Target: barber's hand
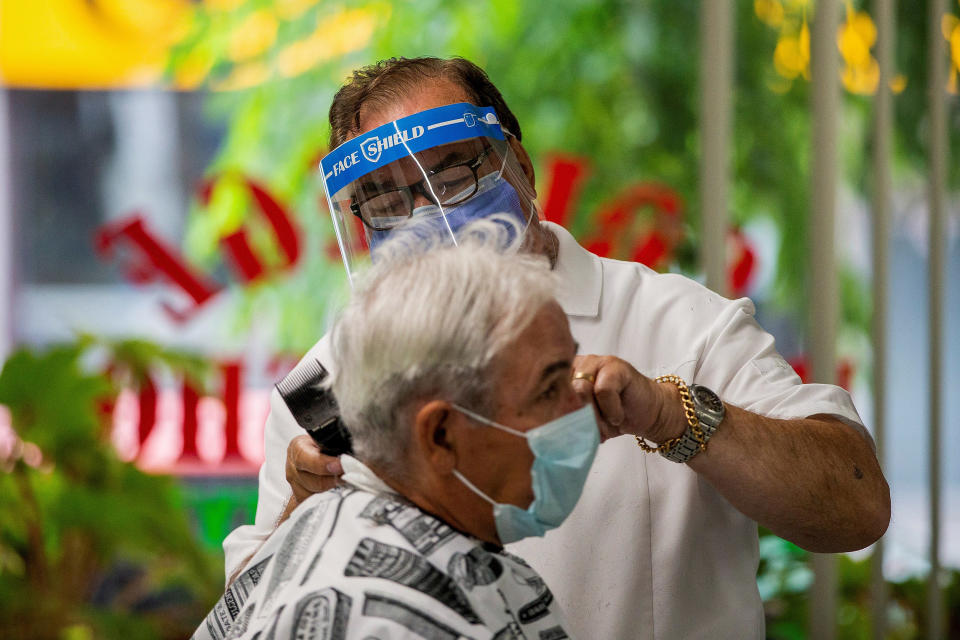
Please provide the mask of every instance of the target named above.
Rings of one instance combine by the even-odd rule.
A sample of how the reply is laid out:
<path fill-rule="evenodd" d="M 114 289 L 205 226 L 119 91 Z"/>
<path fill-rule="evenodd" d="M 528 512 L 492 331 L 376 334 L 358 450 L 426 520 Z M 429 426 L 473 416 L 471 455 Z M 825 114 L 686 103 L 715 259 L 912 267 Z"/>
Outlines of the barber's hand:
<path fill-rule="evenodd" d="M 684 429 L 682 406 L 677 393 L 674 399 L 674 385 L 662 385 L 645 376 L 624 360 L 611 356 L 583 355 L 574 359 L 574 388 L 585 402 L 592 402 L 596 408 L 602 440 L 626 434 L 637 435 L 658 443 L 683 433 Z"/>
<path fill-rule="evenodd" d="M 328 490 L 336 486 L 343 469 L 338 458 L 325 455 L 309 435 L 300 435 L 293 439 L 288 446 L 285 471 L 287 480 L 292 490 L 293 496 L 292 501 L 297 503 L 301 502 L 313 494 Z"/>

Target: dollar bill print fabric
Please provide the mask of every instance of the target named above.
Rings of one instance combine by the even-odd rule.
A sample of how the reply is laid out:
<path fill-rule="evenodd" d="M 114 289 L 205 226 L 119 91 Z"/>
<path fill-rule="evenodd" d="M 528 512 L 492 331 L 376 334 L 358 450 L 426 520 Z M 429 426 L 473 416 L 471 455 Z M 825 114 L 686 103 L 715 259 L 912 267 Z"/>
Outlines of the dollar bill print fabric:
<path fill-rule="evenodd" d="M 258 551 L 196 630 L 194 640 L 248 639 L 253 640 L 381 640 L 408 639 L 443 640 L 563 640 L 569 637 L 553 595 L 538 574 L 518 557 L 455 530 L 393 492 L 361 463 L 344 455 L 345 485 L 305 500 Z"/>

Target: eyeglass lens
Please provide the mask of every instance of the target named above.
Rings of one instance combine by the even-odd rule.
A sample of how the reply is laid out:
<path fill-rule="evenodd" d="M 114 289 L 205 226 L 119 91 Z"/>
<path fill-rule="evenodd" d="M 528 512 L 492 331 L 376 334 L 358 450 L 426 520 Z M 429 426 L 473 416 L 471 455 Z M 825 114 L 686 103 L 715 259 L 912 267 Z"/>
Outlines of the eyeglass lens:
<path fill-rule="evenodd" d="M 471 162 L 445 168 L 417 183 L 391 191 L 377 195 L 359 204 L 360 215 L 369 226 L 377 230 L 389 229 L 398 224 L 404 219 L 412 215 L 414 207 L 414 194 L 419 193 L 431 202 L 444 206 L 457 205 L 472 197 L 478 188 L 477 170 L 487 152 L 487 150 Z"/>

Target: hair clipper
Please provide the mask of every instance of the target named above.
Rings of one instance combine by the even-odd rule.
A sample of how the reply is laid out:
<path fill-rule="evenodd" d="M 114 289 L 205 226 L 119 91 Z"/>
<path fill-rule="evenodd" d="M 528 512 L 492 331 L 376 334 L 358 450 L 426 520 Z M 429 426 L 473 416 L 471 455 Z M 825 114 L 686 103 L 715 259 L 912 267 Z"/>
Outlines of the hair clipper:
<path fill-rule="evenodd" d="M 331 389 L 323 384 L 329 373 L 318 360 L 314 359 L 302 363 L 275 386 L 296 421 L 313 439 L 325 454 L 335 456 L 345 453 L 352 453 L 351 437 L 341 422 L 338 405 Z"/>

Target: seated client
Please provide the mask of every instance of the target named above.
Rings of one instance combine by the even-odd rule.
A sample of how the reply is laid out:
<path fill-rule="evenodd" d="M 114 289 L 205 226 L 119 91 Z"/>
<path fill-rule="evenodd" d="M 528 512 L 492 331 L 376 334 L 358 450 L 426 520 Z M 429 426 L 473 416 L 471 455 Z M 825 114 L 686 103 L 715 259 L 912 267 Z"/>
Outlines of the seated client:
<path fill-rule="evenodd" d="M 456 246 L 413 252 L 399 242 L 388 241 L 332 330 L 333 388 L 355 452 L 342 458 L 345 473 L 340 487 L 307 498 L 262 546 L 195 633 L 195 638 L 431 638 L 567 638 L 563 620 L 549 589 L 535 571 L 501 546 L 559 525 L 577 501 L 600 439 L 592 406 L 584 406 L 571 385 L 576 348 L 566 317 L 553 296 L 555 278 L 545 257 L 524 253 L 495 251 L 496 225 L 482 221 Z"/>

